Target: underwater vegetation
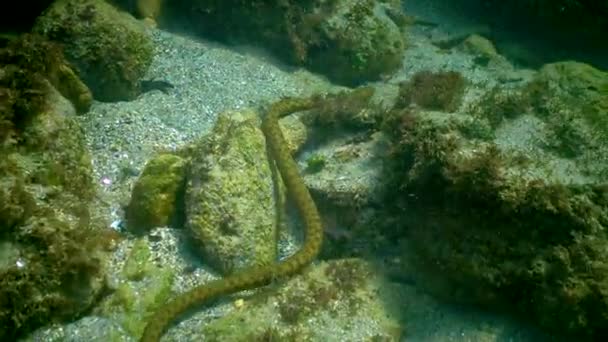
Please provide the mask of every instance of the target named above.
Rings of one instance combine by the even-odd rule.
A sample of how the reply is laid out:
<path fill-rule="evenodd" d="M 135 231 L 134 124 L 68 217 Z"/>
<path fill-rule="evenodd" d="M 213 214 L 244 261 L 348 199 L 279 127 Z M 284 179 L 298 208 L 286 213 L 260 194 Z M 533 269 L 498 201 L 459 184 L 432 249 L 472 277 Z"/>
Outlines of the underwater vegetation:
<path fill-rule="evenodd" d="M 43 325 L 75 318 L 91 308 L 105 288 L 103 262 L 104 254 L 114 238 L 104 228 L 103 221 L 94 217 L 91 210 L 96 189 L 93 182 L 91 160 L 85 147 L 83 133 L 74 118 L 77 109 L 87 108 L 91 99 L 88 89 L 74 74 L 57 46 L 35 35 L 23 35 L 0 51 L 0 161 L 0 327 L 0 340 L 13 340 Z M 66 108 L 63 102 L 68 102 L 61 94 L 73 103 Z"/>
<path fill-rule="evenodd" d="M 608 75 L 582 63 L 564 62 L 545 65 L 527 82 L 500 83 L 475 100 L 467 94 L 475 85 L 457 71 L 421 71 L 397 86 L 396 105 L 389 111 L 371 104 L 374 86 L 304 99 L 287 99 L 271 105 L 260 131 L 257 113 L 247 110 L 221 114 L 211 136 L 177 153 L 163 153 L 148 162 L 134 188 L 126 213 L 127 228 L 136 233 L 167 225 L 183 226 L 200 241 L 208 262 L 226 276 L 171 299 L 177 270 L 155 267 L 147 237 L 134 240 L 121 274 L 123 279 L 100 311 L 113 317 L 130 335 L 154 342 L 183 311 L 217 296 L 269 284 L 274 278 L 299 273 L 319 252 L 324 231 L 313 198 L 323 197 L 346 215 L 357 216 L 360 208 L 342 208 L 338 196 L 353 195 L 348 204 L 367 205 L 367 197 L 354 192 L 310 194 L 290 155 L 302 149 L 308 136 L 334 130 L 363 130 L 349 145 L 386 134 L 391 151 L 385 177 L 392 227 L 367 224 L 366 230 L 392 229 L 386 235 L 403 238 L 403 255 L 414 262 L 430 292 L 445 300 L 470 303 L 530 320 L 546 330 L 586 340 L 598 340 L 608 332 L 608 275 L 605 228 L 608 224 L 608 168 L 605 138 L 608 131 Z M 142 90 L 140 79 L 151 59 L 151 46 L 139 27 L 118 24 L 123 18 L 101 1 L 57 1 L 36 24 L 35 34 L 8 39 L 0 54 L 0 325 L 0 339 L 13 340 L 45 324 L 78 318 L 96 305 L 105 290 L 104 252 L 113 239 L 91 209 L 97 205 L 90 160 L 73 114 L 87 112 L 94 95 L 101 100 L 132 99 Z M 217 39 L 288 44 L 290 49 L 275 48 L 287 60 L 333 76 L 338 83 L 357 84 L 398 68 L 404 43 L 394 35 L 399 15 L 391 12 L 394 1 L 284 1 L 196 2 L 203 25 L 234 25 Z M 366 292 L 375 269 L 359 259 L 323 261 L 289 281 L 259 309 L 273 311 L 283 329 L 250 325 L 244 340 L 296 340 L 325 331 L 312 331 L 303 322 L 323 316 L 358 314 L 365 299 L 376 300 L 379 290 Z M 271 264 L 276 257 L 276 227 L 267 214 L 282 205 L 271 198 L 273 159 L 303 218 L 309 239 L 303 249 L 282 264 Z M 234 312 L 201 328 L 209 339 L 231 338 L 245 324 L 256 321 L 251 312 L 239 308 L 257 305 L 269 297 L 258 297 L 250 301 L 236 300 Z M 358 146 L 309 155 L 300 165 L 312 178 L 363 154 Z M 531 145 L 505 143 L 505 132 L 523 124 L 538 131 Z M 352 38 L 380 23 L 371 18 L 379 8 L 387 11 L 390 29 L 370 40 Z M 283 139 L 278 117 L 309 109 L 295 125 L 295 139 Z M 138 1 L 140 14 L 147 19 L 163 16 L 159 1 Z M 116 24 L 125 35 L 113 40 L 110 34 Z M 398 339 L 403 331 L 395 327 L 395 334 L 372 339 Z M 153 283 L 142 296 L 135 283 Z M 348 255 L 330 245 L 329 257 Z M 489 50 L 478 66 L 494 57 L 495 51 Z M 184 6 L 186 2 L 172 2 L 171 11 Z M 49 38 L 64 43 L 64 53 Z M 271 166 L 266 161 L 266 142 L 271 155 Z M 370 159 L 376 168 L 386 160 Z M 242 234 L 254 238 L 250 241 L 238 240 Z M 561 174 L 564 163 L 571 167 Z M 344 234 L 359 235 L 355 229 Z"/>
<path fill-rule="evenodd" d="M 453 71 L 437 72 L 422 71 L 413 75 L 412 79 L 406 82 L 402 82 L 400 85 L 399 99 L 397 105 L 403 107 L 415 104 L 429 110 L 438 110 L 446 112 L 452 112 L 456 110 L 460 104 L 461 99 L 464 93 L 466 82 L 463 76 L 458 72 Z"/>
<path fill-rule="evenodd" d="M 606 148 L 602 146 L 607 128 L 604 116 L 608 92 L 606 74 L 585 64 L 572 62 L 547 64 L 529 80 L 516 85 L 502 84 L 484 90 L 479 98 L 466 102 L 464 94 L 476 86 L 456 71 L 422 71 L 400 85 L 396 95 L 396 105 L 388 111 L 373 107 L 369 100 L 375 93 L 374 87 L 363 87 L 350 91 L 313 98 L 314 108 L 301 119 L 316 128 L 378 128 L 389 138 L 392 154 L 386 166 L 387 203 L 393 206 L 391 235 L 404 238 L 403 254 L 413 261 L 429 290 L 442 299 L 481 306 L 493 311 L 506 311 L 538 325 L 547 331 L 595 341 L 606 333 L 606 280 L 608 276 L 605 227 L 608 223 L 606 175 Z M 298 292 L 279 304 L 281 322 L 296 325 L 311 314 L 316 303 L 329 303 L 339 295 L 323 286 L 307 284 L 302 288 L 316 294 L 314 301 Z M 506 131 L 523 119 L 540 126 L 539 139 L 531 146 L 506 146 L 501 139 Z M 236 288 L 227 287 L 220 281 L 178 298 L 178 309 L 159 308 L 160 315 L 170 311 L 173 315 L 195 301 L 206 299 L 209 294 L 223 294 Z M 239 312 L 216 325 L 205 326 L 210 336 L 228 336 L 235 323 L 247 315 Z M 218 131 L 237 132 L 244 137 L 255 124 L 247 121 L 221 121 Z M 567 176 L 551 173 L 555 160 L 576 164 L 576 173 Z M 304 164 L 321 173 L 332 161 L 314 153 Z M 278 336 L 289 338 L 283 330 L 251 331 L 251 339 Z M 203 184 L 210 172 L 192 171 Z M 162 326 L 174 318 L 163 317 L 149 326 Z M 259 158 L 257 152 L 240 156 L 246 160 Z M 233 148 L 222 140 L 210 146 Z M 283 142 L 286 154 L 296 151 Z M 302 303 L 299 308 L 290 302 Z"/>
<path fill-rule="evenodd" d="M 394 203 L 395 216 L 402 212 L 400 229 L 408 239 L 403 243 L 407 258 L 414 263 L 431 292 L 445 300 L 478 305 L 494 311 L 507 311 L 537 324 L 547 331 L 591 341 L 600 339 L 608 333 L 608 237 L 605 232 L 608 225 L 608 195 L 606 183 L 606 132 L 605 107 L 608 102 L 608 77 L 605 73 L 581 63 L 563 62 L 544 66 L 529 83 L 507 89 L 490 89 L 478 102 L 449 119 L 447 107 L 444 114 L 429 112 L 419 108 L 403 107 L 406 102 L 398 102 L 382 126 L 393 142 L 392 160 L 387 169 L 393 187 L 388 196 L 399 199 Z M 524 119 L 539 120 L 542 131 L 538 145 L 519 150 L 508 147 L 499 137 L 514 121 Z M 492 133 L 483 137 L 470 135 L 471 128 L 458 123 L 457 116 L 473 116 L 477 122 L 486 122 Z M 554 159 L 574 164 L 582 175 L 555 173 Z M 460 85 L 442 88 L 444 93 L 437 98 L 460 92 Z M 428 88 L 417 89 L 416 92 L 434 91 L 433 82 Z"/>
<path fill-rule="evenodd" d="M 360 129 L 361 128 L 370 128 L 375 126 L 379 120 L 380 113 L 379 108 L 375 108 L 369 104 L 375 93 L 375 88 L 370 86 L 362 86 L 351 90 L 317 96 L 317 107 L 309 114 L 302 118 L 307 125 L 318 129 L 333 130 L 344 128 Z"/>
<path fill-rule="evenodd" d="M 375 114 L 369 111 L 358 111 L 367 106 L 374 88 L 360 88 L 353 91 L 301 99 L 288 99 L 272 104 L 269 110 L 272 116 L 266 117 L 260 131 L 258 114 L 250 110 L 230 111 L 220 114 L 213 130 L 199 141 L 175 153 L 164 153 L 149 161 L 134 187 L 131 202 L 127 208 L 128 228 L 134 231 L 151 228 L 157 224 L 169 222 L 180 207 L 184 207 L 184 228 L 194 237 L 209 263 L 224 275 L 223 279 L 202 285 L 194 290 L 179 295 L 176 299 L 158 307 L 158 314 L 148 324 L 148 333 L 141 337 L 146 340 L 153 339 L 185 308 L 218 296 L 266 284 L 266 272 L 272 272 L 274 277 L 293 273 L 318 253 L 318 240 L 306 243 L 301 251 L 288 260 L 288 265 L 276 264 L 277 229 L 274 215 L 267 215 L 270 208 L 283 209 L 284 202 L 273 202 L 273 184 L 268 163 L 259 161 L 265 159 L 269 148 L 273 156 L 289 156 L 299 148 L 277 136 L 283 133 L 270 121 L 294 111 L 308 110 L 305 121 L 313 125 L 371 126 L 376 122 Z M 314 216 L 305 221 L 306 238 L 319 239 L 323 233 Z M 281 173 L 283 178 L 299 177 L 293 160 Z M 288 180 L 285 186 L 291 196 L 298 196 L 304 185 L 294 185 Z M 305 215 L 312 210 L 316 212 L 313 202 L 295 204 Z M 319 227 L 319 231 L 309 232 L 309 227 Z M 300 129 L 286 128 L 291 133 Z M 252 216 L 256 211 L 265 215 Z M 251 244 L 257 253 L 251 254 Z M 179 189 L 185 184 L 185 192 Z M 278 152 L 272 152 L 279 145 Z M 159 170 L 173 170 L 167 173 Z"/>
<path fill-rule="evenodd" d="M 146 319 L 162 306 L 171 296 L 176 277 L 176 271 L 170 267 L 160 267 L 155 264 L 151 247 L 145 237 L 139 237 L 127 242 L 130 246 L 122 267 L 118 269 L 121 279 L 113 290 L 112 294 L 104 298 L 94 310 L 92 314 L 109 317 L 132 336 L 141 336 L 146 324 Z M 137 286 L 143 282 L 147 283 L 144 290 Z"/>

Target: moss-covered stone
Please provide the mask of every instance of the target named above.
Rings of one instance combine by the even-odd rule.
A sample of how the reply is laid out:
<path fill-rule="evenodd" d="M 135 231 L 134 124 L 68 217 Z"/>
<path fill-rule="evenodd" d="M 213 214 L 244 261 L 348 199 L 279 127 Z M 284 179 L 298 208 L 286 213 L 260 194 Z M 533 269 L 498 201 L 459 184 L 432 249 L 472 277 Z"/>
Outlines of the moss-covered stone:
<path fill-rule="evenodd" d="M 55 78 L 51 80 L 52 83 L 63 96 L 70 100 L 78 114 L 82 114 L 88 111 L 92 104 L 93 98 L 91 91 L 83 82 L 71 67 L 65 64 L 60 66 Z"/>
<path fill-rule="evenodd" d="M 179 225 L 183 222 L 183 193 L 187 161 L 177 155 L 165 153 L 159 155 L 147 162 L 142 173 L 135 184 L 132 192 L 131 199 L 126 211 L 127 226 L 130 230 L 137 231 L 148 230 L 158 226 Z"/>
<path fill-rule="evenodd" d="M 519 95 L 513 96 L 513 102 L 518 104 L 519 108 L 524 108 L 524 112 L 534 115 L 545 124 L 544 148 L 559 157 L 575 161 L 580 167 L 584 167 L 589 175 L 605 177 L 608 173 L 608 147 L 605 143 L 608 132 L 608 73 L 596 69 L 586 64 L 574 62 L 560 62 L 545 65 L 526 86 L 519 90 Z"/>
<path fill-rule="evenodd" d="M 134 99 L 139 93 L 140 80 L 147 70 L 153 58 L 153 46 L 142 25 L 129 15 L 116 9 L 105 1 L 97 0 L 62 0 L 54 2 L 36 21 L 33 31 L 63 44 L 66 57 L 75 67 L 80 77 L 92 91 L 95 99 L 102 101 L 114 101 Z"/>
<path fill-rule="evenodd" d="M 547 64 L 541 68 L 533 84 L 535 93 L 531 92 L 532 96 L 538 96 L 542 99 L 551 98 L 552 102 L 560 101 L 565 106 L 572 109 L 578 109 L 582 117 L 596 130 L 605 136 L 608 134 L 608 80 L 608 72 L 599 70 L 587 64 L 570 61 Z M 537 110 L 547 109 L 551 107 L 552 103 L 531 102 L 535 104 Z"/>
<path fill-rule="evenodd" d="M 140 238 L 140 239 L 135 240 L 123 268 L 122 273 L 127 280 L 134 281 L 140 280 L 150 273 L 150 268 L 151 264 L 149 262 L 150 254 L 150 250 L 145 239 Z"/>
<path fill-rule="evenodd" d="M 483 58 L 487 61 L 501 58 L 496 49 L 493 43 L 488 39 L 480 35 L 476 34 L 472 34 L 463 41 L 461 46 L 465 51 L 478 57 Z"/>
<path fill-rule="evenodd" d="M 406 82 L 400 83 L 400 93 L 398 105 L 406 107 L 411 104 L 415 104 L 427 109 L 448 112 L 453 112 L 460 106 L 465 89 L 466 84 L 466 80 L 461 73 L 455 71 L 437 72 L 422 71 L 413 75 L 412 79 Z"/>
<path fill-rule="evenodd" d="M 490 126 L 498 136 L 518 125 L 524 125 L 528 128 L 519 140 L 536 140 L 534 148 L 552 156 L 573 163 L 589 177 L 599 181 L 608 175 L 608 145 L 604 142 L 608 131 L 608 74 L 586 64 L 575 62 L 559 62 L 545 65 L 524 84 L 494 87 L 488 91 L 474 105 L 467 109 L 477 121 Z M 498 143 L 514 144 L 512 139 Z M 532 125 L 532 121 L 536 121 L 537 125 Z"/>
<path fill-rule="evenodd" d="M 315 24 L 307 21 L 302 30 L 318 30 L 317 36 L 313 35 L 309 37 L 302 33 L 302 41 L 308 44 L 307 49 L 308 64 L 312 70 L 318 71 L 329 76 L 334 81 L 342 84 L 355 85 L 371 80 L 377 80 L 380 76 L 394 72 L 401 66 L 405 47 L 405 42 L 401 30 L 387 13 L 393 14 L 400 12 L 400 7 L 376 1 L 366 0 L 351 0 L 347 1 L 335 1 L 335 6 L 326 19 L 319 23 L 318 28 L 310 27 Z M 320 42 L 313 41 L 316 37 Z"/>
<path fill-rule="evenodd" d="M 237 269 L 276 262 L 276 248 L 277 244 L 274 215 L 277 207 L 273 195 L 273 184 L 270 167 L 268 162 L 264 136 L 259 127 L 259 121 L 255 112 L 245 110 L 240 112 L 226 112 L 220 115 L 212 132 L 193 149 L 192 164 L 188 173 L 186 196 L 186 226 L 200 243 L 203 251 L 209 262 L 223 273 L 229 273 Z"/>
<path fill-rule="evenodd" d="M 608 313 L 608 269 L 604 266 L 608 258 L 605 247 L 608 243 L 605 231 L 608 226 L 608 206 L 605 176 L 600 169 L 588 169 L 583 159 L 564 159 L 533 139 L 521 139 L 523 125 L 514 125 L 510 137 L 504 137 L 506 127 L 520 118 L 521 114 L 505 118 L 494 140 L 471 139 L 449 120 L 443 120 L 424 112 L 401 110 L 399 116 L 385 126 L 395 145 L 393 164 L 390 174 L 394 190 L 390 198 L 399 198 L 396 208 L 407 215 L 401 215 L 402 229 L 407 230 L 406 256 L 415 263 L 427 288 L 443 299 L 476 304 L 495 310 L 506 310 L 538 324 L 549 331 L 586 340 L 596 340 L 607 333 Z M 559 117 L 553 105 L 539 107 L 526 105 L 527 110 L 548 122 Z M 561 111 L 576 112 L 576 101 L 567 106 L 560 105 Z M 548 102 L 561 100 L 548 92 L 540 92 Z M 604 158 L 603 150 L 593 149 L 596 158 Z M 529 91 L 522 99 L 535 99 Z M 540 125 L 545 129 L 551 132 L 551 125 Z M 581 153 L 591 152 L 583 146 Z M 579 139 L 568 142 L 574 145 Z M 575 85 L 582 80 L 571 81 Z"/>
<path fill-rule="evenodd" d="M 101 219 L 93 217 L 91 206 L 99 204 L 94 201 L 96 190 L 92 176 L 92 166 L 82 131 L 73 117 L 73 108 L 62 106 L 61 97 L 46 78 L 45 71 L 52 70 L 54 60 L 41 58 L 38 54 L 45 45 L 29 45 L 19 44 L 32 48 L 18 51 L 0 51 L 1 56 L 11 55 L 10 64 L 0 65 L 0 122 L 3 126 L 0 148 L 0 242 L 9 251 L 0 268 L 0 328 L 0 340 L 13 340 L 43 325 L 79 317 L 94 304 L 105 286 L 104 253 L 112 237 Z"/>
<path fill-rule="evenodd" d="M 375 88 L 370 86 L 365 86 L 346 91 L 342 91 L 317 97 L 317 102 L 318 108 L 313 109 L 311 113 L 303 117 L 304 121 L 322 132 L 316 131 L 315 138 L 320 139 L 322 135 L 331 133 L 323 130 L 334 131 L 339 131 L 342 129 L 356 129 L 369 128 L 376 125 L 384 111 L 379 103 L 374 98 Z"/>
<path fill-rule="evenodd" d="M 22 75 L 24 79 L 19 82 L 38 83 L 43 78 L 48 82 L 67 99 L 72 103 L 77 113 L 81 114 L 88 111 L 92 103 L 92 96 L 91 92 L 75 73 L 72 67 L 65 58 L 61 48 L 58 44 L 49 41 L 42 36 L 31 34 L 25 34 L 13 38 L 3 51 L 0 57 L 0 65 L 11 65 L 14 67 L 22 67 L 21 72 L 26 69 L 34 74 L 28 75 Z M 20 94 L 25 98 L 32 98 L 32 95 Z M 9 67 L 5 72 L 12 72 Z"/>

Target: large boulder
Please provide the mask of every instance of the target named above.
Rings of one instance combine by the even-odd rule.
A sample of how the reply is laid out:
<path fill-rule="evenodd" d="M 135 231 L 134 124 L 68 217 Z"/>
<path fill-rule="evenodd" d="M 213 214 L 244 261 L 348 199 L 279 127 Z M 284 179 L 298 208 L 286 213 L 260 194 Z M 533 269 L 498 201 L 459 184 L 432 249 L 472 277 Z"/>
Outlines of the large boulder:
<path fill-rule="evenodd" d="M 81 79 L 88 85 L 96 99 L 102 101 L 117 101 L 134 99 L 140 92 L 140 82 L 152 61 L 153 55 L 153 44 L 145 31 L 145 27 L 130 15 L 101 0 L 60 0 L 54 2 L 36 21 L 33 31 L 62 44 L 67 58 L 75 67 Z"/>

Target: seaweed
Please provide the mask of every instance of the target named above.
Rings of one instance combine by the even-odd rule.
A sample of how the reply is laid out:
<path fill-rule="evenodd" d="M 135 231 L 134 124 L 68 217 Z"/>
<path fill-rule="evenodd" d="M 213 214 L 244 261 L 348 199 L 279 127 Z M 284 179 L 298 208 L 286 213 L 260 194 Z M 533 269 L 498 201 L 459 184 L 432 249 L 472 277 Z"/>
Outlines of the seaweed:
<path fill-rule="evenodd" d="M 393 143 L 393 151 L 387 169 L 391 186 L 387 196 L 394 205 L 394 214 L 402 220 L 392 228 L 412 241 L 404 251 L 404 256 L 414 264 L 422 281 L 429 284 L 428 290 L 443 300 L 472 304 L 496 311 L 505 311 L 534 322 L 547 331 L 588 340 L 596 340 L 606 333 L 607 316 L 606 283 L 608 268 L 602 266 L 608 255 L 605 250 L 608 209 L 606 205 L 606 187 L 599 184 L 568 184 L 544 178 L 530 168 L 530 164 L 510 151 L 503 151 L 494 142 L 467 141 L 455 128 L 408 109 L 393 112 L 384 126 Z"/>
<path fill-rule="evenodd" d="M 466 81 L 460 72 L 450 71 L 433 72 L 424 70 L 414 74 L 410 80 L 405 82 L 400 83 L 400 87 L 399 98 L 396 105 L 400 107 L 406 107 L 412 104 L 416 104 L 426 109 L 450 112 L 455 111 L 460 105 L 466 86 Z"/>

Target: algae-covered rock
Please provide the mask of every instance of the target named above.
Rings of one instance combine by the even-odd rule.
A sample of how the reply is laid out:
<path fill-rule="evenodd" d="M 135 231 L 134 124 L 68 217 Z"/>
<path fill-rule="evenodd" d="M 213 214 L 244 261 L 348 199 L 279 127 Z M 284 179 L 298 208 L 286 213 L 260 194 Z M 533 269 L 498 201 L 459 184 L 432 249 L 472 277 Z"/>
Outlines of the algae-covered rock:
<path fill-rule="evenodd" d="M 102 101 L 117 101 L 134 99 L 139 93 L 139 82 L 151 63 L 153 55 L 153 46 L 142 25 L 130 15 L 120 11 L 103 0 L 60 0 L 53 3 L 36 21 L 33 31 L 63 44 L 66 57 L 75 67 L 79 75 L 92 91 L 95 99 Z"/>
<path fill-rule="evenodd" d="M 570 62 L 559 62 L 545 65 L 536 76 L 524 89 L 524 103 L 528 103 L 533 114 L 545 122 L 549 132 L 546 141 L 548 147 L 561 157 L 576 160 L 578 164 L 586 168 L 590 176 L 599 175 L 605 178 L 608 174 L 608 146 L 605 142 L 608 134 L 608 73 L 594 68 L 584 63 Z"/>
<path fill-rule="evenodd" d="M 2 131 L 0 150 L 0 243 L 5 250 L 0 270 L 0 340 L 14 340 L 43 325 L 73 319 L 83 314 L 94 305 L 105 285 L 104 252 L 113 238 L 106 229 L 104 220 L 94 216 L 93 206 L 100 205 L 95 200 L 96 187 L 93 181 L 91 160 L 85 145 L 84 135 L 73 115 L 73 107 L 62 105 L 66 102 L 49 83 L 42 71 L 52 69 L 51 59 L 43 60 L 37 54 L 44 45 L 33 46 L 22 44 L 18 46 L 31 48 L 13 52 L 9 63 L 0 66 L 0 124 Z M 0 56 L 5 57 L 8 51 L 0 50 Z"/>
<path fill-rule="evenodd" d="M 127 227 L 132 230 L 148 230 L 155 227 L 171 225 L 179 225 L 182 220 L 182 206 L 184 183 L 186 172 L 186 160 L 176 155 L 167 153 L 158 155 L 149 161 L 134 186 L 129 204 L 126 211 Z"/>
<path fill-rule="evenodd" d="M 587 64 L 570 61 L 568 62 L 560 62 L 548 64 L 541 68 L 535 82 L 536 88 L 531 89 L 538 91 L 544 91 L 544 97 L 553 97 L 554 101 L 559 100 L 567 106 L 578 110 L 588 123 L 603 134 L 608 134 L 608 72 L 599 70 Z"/>
<path fill-rule="evenodd" d="M 220 115 L 212 132 L 193 148 L 192 162 L 187 178 L 185 205 L 186 209 L 186 225 L 200 244 L 205 255 L 211 264 L 224 273 L 229 273 L 237 269 L 276 262 L 277 243 L 275 225 L 276 204 L 273 195 L 274 187 L 266 151 L 265 138 L 259 127 L 257 116 L 254 112 L 245 110 L 240 112 L 226 112 Z"/>
<path fill-rule="evenodd" d="M 467 82 L 463 75 L 459 72 L 453 71 L 438 72 L 420 71 L 413 75 L 412 79 L 406 82 L 400 83 L 400 92 L 398 101 L 398 105 L 405 107 L 414 104 L 430 110 L 449 112 L 457 110 L 461 103 L 466 87 Z"/>
<path fill-rule="evenodd" d="M 348 85 L 356 85 L 367 81 L 380 79 L 383 75 L 392 73 L 400 67 L 405 47 L 405 41 L 401 26 L 403 14 L 399 1 L 343 0 L 332 1 L 322 0 L 296 1 L 297 0 L 244 2 L 237 0 L 221 0 L 205 1 L 186 1 L 164 2 L 164 7 L 177 18 L 180 24 L 185 20 L 207 37 L 233 43 L 259 43 L 290 64 L 304 66 L 323 74 L 335 82 Z"/>
<path fill-rule="evenodd" d="M 377 294 L 382 292 L 384 298 L 398 298 L 398 290 L 376 274 L 373 266 L 361 259 L 344 259 L 323 262 L 308 269 L 300 276 L 289 280 L 274 293 L 235 302 L 237 309 L 223 317 L 204 324 L 202 335 L 211 340 L 222 340 L 239 342 L 252 341 L 333 341 L 337 339 L 347 341 L 399 341 L 404 329 L 401 321 L 402 303 L 386 303 Z"/>
<path fill-rule="evenodd" d="M 480 123 L 484 123 L 492 128 L 497 143 L 527 149 L 531 147 L 542 152 L 547 157 L 562 161 L 561 165 L 575 163 L 577 178 L 590 179 L 601 182 L 608 174 L 608 146 L 605 138 L 608 132 L 608 73 L 579 62 L 558 62 L 543 66 L 538 72 L 532 75 L 527 83 L 516 86 L 499 86 L 488 91 L 467 111 Z M 532 144 L 523 142 L 534 140 Z"/>
<path fill-rule="evenodd" d="M 64 64 L 59 67 L 55 77 L 51 79 L 51 82 L 63 96 L 70 100 L 74 106 L 77 113 L 82 114 L 88 111 L 92 104 L 93 100 L 93 95 L 90 89 L 83 82 L 76 73 L 71 66 Z"/>
<path fill-rule="evenodd" d="M 405 48 L 405 42 L 401 30 L 389 15 L 400 11 L 399 5 L 393 6 L 383 2 L 366 0 L 335 1 L 335 6 L 326 19 L 319 23 L 317 28 L 307 27 L 305 29 L 318 30 L 321 42 L 309 42 L 307 54 L 307 64 L 312 70 L 317 71 L 329 76 L 334 82 L 350 85 L 360 84 L 366 81 L 379 79 L 383 75 L 392 73 L 401 66 Z M 303 41 L 313 38 L 303 35 Z"/>
<path fill-rule="evenodd" d="M 570 94 L 580 96 L 584 99 L 595 96 L 608 96 L 608 73 L 597 69 L 587 64 L 573 61 L 567 61 L 565 62 L 558 62 L 544 65 L 540 70 L 539 78 L 543 80 L 552 81 L 556 83 L 560 88 L 569 92 Z"/>
<path fill-rule="evenodd" d="M 589 120 L 581 101 L 591 104 L 601 103 L 603 84 L 601 73 L 584 67 L 578 73 L 564 72 L 562 65 L 545 67 L 532 83 L 522 85 L 516 93 L 518 106 L 497 108 L 497 104 L 485 101 L 486 114 L 498 109 L 500 113 L 511 113 L 497 121 L 495 134 L 484 139 L 472 138 L 463 131 L 460 120 L 469 113 L 436 113 L 400 108 L 395 109 L 396 117 L 389 117 L 385 126 L 394 143 L 392 166 L 388 175 L 394 190 L 389 193 L 400 213 L 401 229 L 407 232 L 404 254 L 418 267 L 418 273 L 428 290 L 444 299 L 475 304 L 495 310 L 504 310 L 536 323 L 549 332 L 589 341 L 597 340 L 608 333 L 608 235 L 608 192 L 605 168 L 599 165 L 607 159 L 605 140 L 599 140 L 597 131 L 600 120 Z M 577 153 L 565 155 L 548 143 L 552 138 L 559 139 L 564 147 L 575 145 Z M 589 167 L 590 159 L 596 159 L 596 167 Z"/>
<path fill-rule="evenodd" d="M 9 74 L 23 72 L 12 68 L 25 68 L 35 75 L 28 75 L 29 79 L 21 75 L 19 82 L 28 83 L 40 83 L 43 79 L 60 92 L 62 96 L 69 100 L 80 115 L 88 110 L 92 103 L 92 95 L 89 89 L 78 77 L 71 66 L 65 58 L 60 46 L 38 35 L 30 34 L 23 34 L 12 39 L 7 45 L 0 56 L 0 63 L 3 67 L 3 73 L 7 78 Z M 36 97 L 36 95 L 19 94 L 22 99 Z M 20 97 L 15 94 L 6 94 L 10 97 L 15 96 Z"/>
<path fill-rule="evenodd" d="M 489 39 L 477 34 L 473 34 L 468 37 L 462 42 L 462 48 L 469 53 L 490 59 L 498 58 L 499 55 L 493 43 Z"/>
<path fill-rule="evenodd" d="M 510 72 L 512 68 L 509 61 L 503 55 L 499 54 L 493 42 L 489 39 L 483 36 L 476 34 L 472 34 L 459 44 L 459 49 L 468 54 L 474 56 L 474 62 L 480 66 L 488 67 L 494 69 L 497 73 Z"/>

